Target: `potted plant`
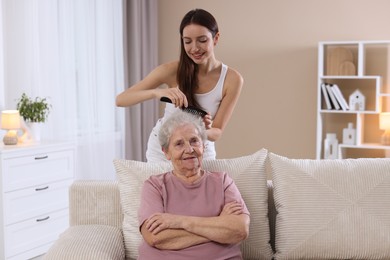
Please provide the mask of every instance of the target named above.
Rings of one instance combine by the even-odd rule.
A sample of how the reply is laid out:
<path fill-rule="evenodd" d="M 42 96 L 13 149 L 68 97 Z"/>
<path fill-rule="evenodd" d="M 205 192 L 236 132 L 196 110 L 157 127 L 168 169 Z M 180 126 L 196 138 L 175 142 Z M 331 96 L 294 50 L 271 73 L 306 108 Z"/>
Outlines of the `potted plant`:
<path fill-rule="evenodd" d="M 23 93 L 17 104 L 17 109 L 22 117 L 27 122 L 40 123 L 44 123 L 47 119 L 50 112 L 51 105 L 47 102 L 46 98 L 42 98 L 36 97 L 34 100 L 29 97 L 24 93 Z"/>
<path fill-rule="evenodd" d="M 17 110 L 19 110 L 20 116 L 23 118 L 32 134 L 32 138 L 36 141 L 40 141 L 40 124 L 46 122 L 47 119 L 50 112 L 51 106 L 48 102 L 46 98 L 37 97 L 34 99 L 31 98 L 24 93 L 23 93 L 21 97 L 17 103 Z"/>

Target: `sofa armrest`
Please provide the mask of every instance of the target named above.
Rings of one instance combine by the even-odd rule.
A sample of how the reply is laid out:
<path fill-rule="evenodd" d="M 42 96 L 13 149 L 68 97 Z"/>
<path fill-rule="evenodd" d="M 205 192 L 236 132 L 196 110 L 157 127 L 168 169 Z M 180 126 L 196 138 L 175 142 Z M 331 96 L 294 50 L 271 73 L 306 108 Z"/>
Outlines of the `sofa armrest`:
<path fill-rule="evenodd" d="M 70 186 L 69 194 L 70 226 L 81 225 L 107 225 L 117 227 L 121 230 L 123 219 L 123 215 L 121 207 L 118 185 L 117 181 L 103 180 L 77 180 Z"/>
<path fill-rule="evenodd" d="M 122 231 L 116 227 L 105 225 L 77 225 L 69 228 L 61 234 L 59 238 L 50 248 L 47 253 L 43 256 L 43 260 L 125 260 L 125 249 L 124 247 Z"/>

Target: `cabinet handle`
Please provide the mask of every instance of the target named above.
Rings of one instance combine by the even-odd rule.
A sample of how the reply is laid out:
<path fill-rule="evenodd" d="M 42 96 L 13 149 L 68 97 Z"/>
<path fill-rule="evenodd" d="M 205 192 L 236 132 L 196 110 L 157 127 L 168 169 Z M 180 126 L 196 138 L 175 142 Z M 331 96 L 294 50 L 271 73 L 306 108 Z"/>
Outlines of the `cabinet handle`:
<path fill-rule="evenodd" d="M 51 216 L 47 216 L 47 217 L 39 219 L 36 219 L 36 222 L 40 222 L 48 220 L 50 217 Z"/>
<path fill-rule="evenodd" d="M 49 186 L 45 186 L 47 187 L 37 188 L 36 187 L 35 191 L 40 191 L 45 190 L 49 188 Z"/>
<path fill-rule="evenodd" d="M 47 154 L 46 156 L 36 157 L 35 156 L 35 160 L 47 159 L 48 158 Z"/>

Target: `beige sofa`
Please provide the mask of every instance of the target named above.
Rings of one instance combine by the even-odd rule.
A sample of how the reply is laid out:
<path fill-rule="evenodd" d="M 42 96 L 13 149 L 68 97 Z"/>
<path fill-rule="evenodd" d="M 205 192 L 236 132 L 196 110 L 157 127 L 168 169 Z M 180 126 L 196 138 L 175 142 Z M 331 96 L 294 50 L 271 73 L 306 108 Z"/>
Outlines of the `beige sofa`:
<path fill-rule="evenodd" d="M 69 191 L 70 215 L 70 227 L 60 237 L 44 257 L 44 259 L 67 259 L 71 260 L 82 259 L 102 259 L 125 259 L 125 254 L 122 231 L 121 233 L 123 217 L 120 201 L 118 183 L 114 181 L 104 181 L 80 180 L 74 182 L 71 186 Z"/>
<path fill-rule="evenodd" d="M 318 160 L 290 159 L 262 149 L 253 155 L 204 163 L 206 168 L 212 170 L 226 169 L 227 173 L 231 171 L 251 213 L 250 240 L 243 242 L 244 259 L 390 259 L 390 159 L 364 159 Z M 149 175 L 169 169 L 169 165 L 155 165 L 132 161 L 119 160 L 115 163 L 119 181 L 91 181 L 83 180 L 75 181 L 70 189 L 70 226 L 44 256 L 45 260 L 86 260 L 135 259 L 138 240 L 130 236 L 139 236 L 135 222 L 132 229 L 125 225 L 136 210 L 133 202 L 138 199 L 128 194 L 139 192 L 139 186 Z M 248 193 L 248 190 L 262 190 L 267 193 Z M 272 176 L 272 182 L 267 180 L 266 176 Z M 266 228 L 259 232 L 260 226 Z M 258 214 L 257 209 L 264 214 Z"/>
<path fill-rule="evenodd" d="M 125 252 L 122 232 L 121 231 L 123 216 L 120 201 L 119 189 L 117 181 L 104 181 L 80 180 L 74 182 L 70 188 L 70 226 L 68 230 L 64 232 L 44 257 L 45 260 L 114 260 L 125 259 Z M 272 197 L 270 195 L 270 214 L 272 220 L 275 217 Z M 272 190 L 272 186 L 270 182 L 270 191 Z"/>

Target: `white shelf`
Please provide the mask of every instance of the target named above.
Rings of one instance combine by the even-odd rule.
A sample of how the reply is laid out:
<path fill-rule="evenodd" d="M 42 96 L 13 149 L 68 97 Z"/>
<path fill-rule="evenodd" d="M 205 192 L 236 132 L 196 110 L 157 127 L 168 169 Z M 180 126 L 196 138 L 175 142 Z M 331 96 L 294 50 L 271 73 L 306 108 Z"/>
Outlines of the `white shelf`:
<path fill-rule="evenodd" d="M 384 44 L 390 44 L 390 40 L 365 40 L 367 41 L 362 40 L 360 41 L 323 41 L 318 44 L 327 45 L 354 45 L 359 44 L 366 45 L 375 44 L 373 45 Z"/>
<path fill-rule="evenodd" d="M 390 156 L 388 151 L 390 151 L 390 145 L 383 145 L 379 143 L 363 143 L 365 144 L 357 145 L 353 145 L 339 144 L 338 149 L 338 154 L 340 159 L 345 158 L 346 158 L 345 154 L 345 150 L 350 149 L 372 150 L 382 150 L 386 151 L 385 153 L 385 157 L 389 157 Z"/>
<path fill-rule="evenodd" d="M 383 145 L 379 143 L 366 143 L 359 145 L 355 145 L 339 144 L 339 148 L 349 148 L 354 149 L 352 148 L 361 149 L 390 149 L 390 145 Z"/>
<path fill-rule="evenodd" d="M 345 110 L 347 111 L 341 110 L 332 110 L 322 109 L 318 112 L 323 113 L 331 113 L 348 114 L 378 114 L 378 112 L 376 111 L 357 111 Z"/>
<path fill-rule="evenodd" d="M 322 76 L 319 78 L 324 79 L 378 79 L 381 77 L 377 76 L 349 76 L 333 75 L 331 76 Z"/>
<path fill-rule="evenodd" d="M 322 159 L 324 152 L 324 139 L 327 133 L 335 133 L 339 142 L 339 158 L 343 157 L 344 150 L 349 149 L 361 149 L 364 156 L 369 157 L 370 149 L 379 150 L 390 150 L 390 146 L 385 146 L 374 142 L 379 142 L 383 131 L 379 130 L 379 114 L 383 111 L 390 111 L 390 88 L 389 83 L 390 67 L 389 63 L 390 44 L 390 40 L 381 40 L 377 41 L 329 41 L 319 42 L 318 51 L 317 113 L 317 140 L 316 159 Z M 347 102 L 348 103 L 350 95 L 357 89 L 365 96 L 365 109 L 362 111 L 327 109 L 321 88 L 321 84 L 334 84 L 338 86 Z M 348 145 L 342 144 L 343 138 L 343 129 L 347 127 L 349 122 L 352 122 L 356 131 L 356 145 Z"/>

